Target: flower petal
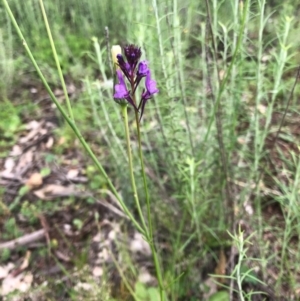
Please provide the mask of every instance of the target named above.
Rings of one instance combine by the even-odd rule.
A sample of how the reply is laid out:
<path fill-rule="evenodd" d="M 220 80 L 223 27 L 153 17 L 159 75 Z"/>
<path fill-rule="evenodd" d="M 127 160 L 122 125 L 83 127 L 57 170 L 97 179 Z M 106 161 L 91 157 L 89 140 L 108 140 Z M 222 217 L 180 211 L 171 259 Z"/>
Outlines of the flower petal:
<path fill-rule="evenodd" d="M 148 64 L 148 62 L 146 61 L 141 61 L 138 66 L 137 76 L 139 77 L 143 77 L 146 76 L 149 71 Z"/>
<path fill-rule="evenodd" d="M 117 70 L 117 76 L 119 80 L 119 84 L 116 84 L 115 87 L 115 91 L 114 98 L 119 99 L 123 99 L 127 97 L 128 97 L 129 93 L 126 86 L 121 70 Z"/>
<path fill-rule="evenodd" d="M 151 73 L 149 69 L 148 72 L 146 76 L 145 85 L 148 93 L 151 97 L 154 94 L 159 92 L 159 90 L 158 90 L 156 85 L 156 81 L 151 79 Z"/>

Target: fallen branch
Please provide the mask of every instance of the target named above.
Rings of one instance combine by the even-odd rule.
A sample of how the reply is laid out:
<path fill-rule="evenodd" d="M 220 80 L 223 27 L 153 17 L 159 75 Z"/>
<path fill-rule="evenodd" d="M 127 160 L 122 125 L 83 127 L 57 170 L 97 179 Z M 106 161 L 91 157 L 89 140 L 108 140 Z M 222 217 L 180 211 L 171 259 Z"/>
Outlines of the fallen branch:
<path fill-rule="evenodd" d="M 0 245 L 0 250 L 7 249 L 12 250 L 20 246 L 24 246 L 31 243 L 39 240 L 45 237 L 46 231 L 43 229 L 42 229 L 32 233 L 24 235 L 24 236 L 17 238 L 8 242 L 2 243 Z"/>

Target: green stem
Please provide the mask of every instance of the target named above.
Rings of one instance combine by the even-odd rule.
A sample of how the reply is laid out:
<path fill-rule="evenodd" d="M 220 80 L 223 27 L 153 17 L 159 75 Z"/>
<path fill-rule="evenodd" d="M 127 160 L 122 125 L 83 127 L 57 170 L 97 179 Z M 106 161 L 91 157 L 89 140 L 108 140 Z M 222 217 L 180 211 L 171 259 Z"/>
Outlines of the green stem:
<path fill-rule="evenodd" d="M 133 169 L 133 164 L 130 139 L 128 122 L 127 105 L 122 105 L 122 114 L 124 121 L 125 130 L 126 136 L 127 147 L 129 166 L 131 183 L 137 208 L 144 227 L 144 233 L 146 241 L 148 242 L 151 249 L 152 254 L 155 268 L 158 280 L 160 292 L 160 297 L 161 301 L 165 301 L 165 296 L 162 275 L 160 264 L 153 240 L 150 210 L 150 206 L 149 195 L 148 191 L 144 166 L 141 145 L 141 141 L 139 123 L 138 114 L 136 111 L 136 119 L 138 131 L 139 149 L 139 153 L 141 161 L 144 182 L 146 194 L 147 202 L 147 206 L 148 218 L 150 222 L 149 225 L 149 229 L 147 226 L 143 215 L 141 209 L 138 197 L 135 181 Z"/>
<path fill-rule="evenodd" d="M 61 68 L 56 50 L 51 31 L 48 21 L 46 12 L 45 11 L 44 5 L 42 0 L 40 0 L 40 5 L 45 24 L 53 54 L 56 64 L 59 76 L 63 90 L 66 101 L 69 114 L 69 118 L 70 117 L 72 121 L 74 121 L 74 117 L 71 105 L 66 86 L 63 76 Z"/>
<path fill-rule="evenodd" d="M 147 240 L 150 246 L 153 255 L 153 259 L 155 267 L 159 285 L 160 291 L 160 295 L 161 301 L 165 300 L 164 291 L 163 281 L 162 276 L 162 272 L 160 266 L 161 266 L 158 257 L 156 249 L 154 244 L 153 237 L 153 231 L 151 218 L 151 214 L 150 199 L 147 182 L 144 164 L 143 155 L 141 144 L 141 139 L 140 126 L 138 113 L 139 112 L 135 111 L 135 114 L 137 129 L 138 140 L 139 156 L 142 172 L 143 181 L 146 198 L 147 213 L 148 223 L 148 229 L 149 237 L 147 237 Z"/>
<path fill-rule="evenodd" d="M 142 212 L 138 196 L 135 180 L 134 174 L 133 163 L 131 148 L 130 136 L 128 123 L 127 104 L 122 104 L 121 107 L 123 120 L 124 120 L 125 133 L 126 137 L 127 151 L 129 168 L 131 184 L 133 192 L 133 194 L 136 205 L 144 230 L 144 233 L 148 239 L 149 236 L 148 229 Z"/>
<path fill-rule="evenodd" d="M 135 114 L 137 129 L 138 140 L 139 156 L 142 172 L 143 181 L 146 198 L 147 213 L 148 223 L 148 233 L 146 238 L 150 246 L 156 271 L 158 281 L 160 290 L 160 297 L 161 301 L 165 300 L 164 288 L 162 276 L 162 272 L 160 266 L 161 266 L 158 257 L 156 249 L 154 244 L 153 237 L 153 231 L 151 217 L 150 199 L 149 194 L 145 170 L 142 150 L 141 143 L 141 139 L 140 126 L 138 113 L 139 112 L 135 111 Z"/>
<path fill-rule="evenodd" d="M 138 113 L 139 112 L 135 111 L 135 115 L 137 128 L 138 148 L 139 153 L 139 157 L 141 166 L 142 174 L 143 181 L 145 194 L 146 198 L 147 214 L 148 224 L 149 232 L 149 236 L 152 242 L 153 238 L 153 231 L 152 224 L 151 215 L 150 198 L 148 188 L 146 175 L 145 170 L 143 155 L 141 143 L 141 136 L 139 118 Z"/>
<path fill-rule="evenodd" d="M 135 219 L 120 196 L 115 187 L 109 178 L 103 167 L 81 134 L 79 130 L 75 124 L 70 118 L 54 95 L 45 78 L 35 60 L 17 23 L 7 2 L 7 0 L 3 0 L 4 5 L 9 16 L 14 26 L 31 61 L 37 72 L 37 73 L 45 87 L 51 99 L 55 104 L 58 109 L 66 121 L 72 129 L 86 151 L 91 158 L 93 162 L 107 182 L 111 190 L 116 197 L 125 213 L 130 219 L 136 227 L 140 233 L 145 234 L 143 229 Z"/>
<path fill-rule="evenodd" d="M 162 301 L 166 300 L 165 296 L 164 283 L 163 285 L 162 272 L 160 266 L 160 261 L 159 263 L 158 257 L 153 241 L 149 242 L 150 247 L 152 252 L 154 264 L 155 265 L 156 273 L 158 280 L 159 287 L 160 291 L 160 300 Z"/>

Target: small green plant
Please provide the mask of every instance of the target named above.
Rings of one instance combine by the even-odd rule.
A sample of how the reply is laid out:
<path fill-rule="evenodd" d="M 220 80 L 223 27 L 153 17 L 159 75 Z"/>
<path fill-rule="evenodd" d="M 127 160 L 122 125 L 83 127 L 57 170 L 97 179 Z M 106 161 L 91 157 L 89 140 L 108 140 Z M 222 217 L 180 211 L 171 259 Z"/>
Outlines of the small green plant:
<path fill-rule="evenodd" d="M 9 259 L 11 255 L 11 253 L 9 249 L 3 249 L 1 252 L 0 262 L 7 262 L 5 261 L 9 260 Z"/>
<path fill-rule="evenodd" d="M 4 228 L 3 239 L 7 239 L 5 240 L 16 238 L 22 235 L 22 231 L 21 230 L 18 226 L 15 218 L 13 217 L 9 217 L 4 224 Z"/>
<path fill-rule="evenodd" d="M 5 99 L 1 101 L 5 102 L 4 103 L 3 110 L 1 110 L 0 115 L 0 129 L 2 137 L 3 138 L 0 140 L 5 141 L 4 139 L 12 139 L 12 142 L 15 136 L 16 132 L 20 130 L 21 124 L 21 120 L 19 116 L 19 111 L 12 102 L 6 99 Z"/>
<path fill-rule="evenodd" d="M 159 290 L 158 292 L 157 288 L 151 287 L 147 287 L 143 284 L 139 282 L 138 281 L 135 285 L 134 290 L 136 295 L 140 300 L 149 301 L 155 301 L 159 300 Z"/>
<path fill-rule="evenodd" d="M 22 204 L 21 206 L 20 213 L 28 222 L 31 226 L 32 225 L 39 221 L 38 217 L 39 211 L 38 207 L 35 204 L 29 203 L 26 199 Z"/>

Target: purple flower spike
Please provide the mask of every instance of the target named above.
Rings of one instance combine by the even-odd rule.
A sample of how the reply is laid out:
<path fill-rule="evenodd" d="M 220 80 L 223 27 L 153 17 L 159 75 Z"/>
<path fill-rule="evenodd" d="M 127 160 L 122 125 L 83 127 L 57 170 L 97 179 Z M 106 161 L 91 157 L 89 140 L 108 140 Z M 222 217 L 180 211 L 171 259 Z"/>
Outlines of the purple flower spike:
<path fill-rule="evenodd" d="M 142 53 L 140 47 L 131 44 L 124 47 L 124 55 L 121 54 L 121 47 L 117 45 L 112 47 L 112 55 L 114 63 L 116 67 L 118 82 L 114 87 L 114 98 L 118 103 L 123 105 L 127 102 L 134 107 L 136 113 L 140 112 L 140 121 L 143 115 L 146 103 L 153 95 L 159 92 L 157 85 L 155 80 L 151 79 L 151 74 L 150 70 L 148 66 L 148 60 L 140 61 Z M 143 89 L 141 97 L 137 106 L 136 101 L 136 91 L 141 82 L 141 81 L 145 76 L 145 88 Z M 130 87 L 130 90 L 127 89 L 127 86 Z"/>
<path fill-rule="evenodd" d="M 146 76 L 145 84 L 146 88 L 142 94 L 142 98 L 140 103 L 138 109 L 141 109 L 140 121 L 141 120 L 147 100 L 149 100 L 152 96 L 153 95 L 159 92 L 156 85 L 156 81 L 151 79 L 151 73 L 149 69 Z"/>
<path fill-rule="evenodd" d="M 140 47 L 134 46 L 136 45 L 131 44 L 124 47 L 124 53 L 127 60 L 127 64 L 128 64 L 127 68 L 129 75 L 128 79 L 131 80 L 133 75 L 135 73 L 136 67 L 141 57 L 142 53 Z"/>
<path fill-rule="evenodd" d="M 121 70 L 117 70 L 117 75 L 119 82 L 119 84 L 116 84 L 115 87 L 115 91 L 114 98 L 118 100 L 121 100 L 126 99 L 137 111 L 137 108 L 132 99 L 125 83 Z"/>
<path fill-rule="evenodd" d="M 124 47 L 124 50 L 125 56 L 127 60 L 131 67 L 132 66 L 136 66 L 142 54 L 140 47 L 134 46 L 136 45 L 131 44 Z"/>

